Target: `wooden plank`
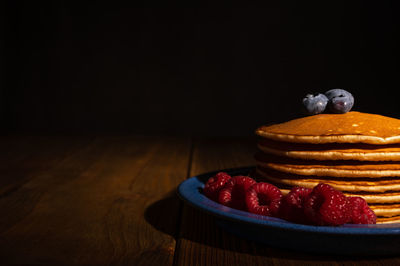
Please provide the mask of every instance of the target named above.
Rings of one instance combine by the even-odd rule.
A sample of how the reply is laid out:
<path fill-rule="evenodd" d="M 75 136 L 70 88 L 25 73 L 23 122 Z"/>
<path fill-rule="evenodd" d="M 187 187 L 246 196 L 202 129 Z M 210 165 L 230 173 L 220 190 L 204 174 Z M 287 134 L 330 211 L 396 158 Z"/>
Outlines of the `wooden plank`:
<path fill-rule="evenodd" d="M 239 238 L 226 232 L 216 225 L 213 217 L 189 206 L 185 205 L 183 209 L 182 217 L 182 221 L 178 238 L 174 265 L 267 265 L 360 265 L 400 265 L 400 259 L 396 258 L 379 258 L 367 259 L 360 257 L 344 257 L 304 254 L 280 249 L 272 248 Z M 244 140 L 234 139 L 220 139 L 216 139 L 198 140 L 194 143 L 193 158 L 190 175 L 195 175 L 221 169 L 254 165 L 253 156 L 255 149 L 255 140 L 251 139 Z"/>
<path fill-rule="evenodd" d="M 36 177 L 39 176 L 63 161 L 68 156 L 77 152 L 90 143 L 94 139 L 89 137 L 76 138 L 73 140 L 63 137 L 29 137 L 18 136 L 14 137 L 1 137 L 0 142 L 0 233 L 3 232 L 27 215 L 33 208 L 40 195 L 37 193 L 26 193 L 27 189 L 23 186 Z M 19 195 L 19 197 L 8 197 L 11 195 Z"/>
<path fill-rule="evenodd" d="M 101 137 L 75 152 L 67 155 L 59 162 L 49 167 L 47 171 L 40 171 L 14 191 L 0 198 L 0 216 L 4 222 L 0 224 L 0 261 L 7 263 L 27 264 L 38 263 L 59 265 L 86 264 L 172 265 L 175 244 L 174 237 L 176 233 L 180 204 L 174 192 L 178 184 L 186 177 L 191 144 L 189 139 L 148 137 Z M 24 213 L 10 223 L 6 216 L 17 212 Z"/>
<path fill-rule="evenodd" d="M 256 265 L 251 249 L 253 248 L 249 243 L 227 233 L 215 225 L 212 217 L 185 205 L 183 211 L 182 222 L 178 239 L 175 262 L 175 265 Z M 254 139 L 243 139 L 239 141 L 237 139 L 217 138 L 211 139 L 202 139 L 194 141 L 193 157 L 190 174 L 191 176 L 221 169 L 249 166 L 254 165 L 253 156 L 255 149 Z"/>
<path fill-rule="evenodd" d="M 0 196 L 16 189 L 33 176 L 39 172 L 54 166 L 67 156 L 80 149 L 93 140 L 93 137 L 79 137 L 72 138 L 59 136 L 55 137 L 29 136 L 2 136 L 0 139 Z"/>

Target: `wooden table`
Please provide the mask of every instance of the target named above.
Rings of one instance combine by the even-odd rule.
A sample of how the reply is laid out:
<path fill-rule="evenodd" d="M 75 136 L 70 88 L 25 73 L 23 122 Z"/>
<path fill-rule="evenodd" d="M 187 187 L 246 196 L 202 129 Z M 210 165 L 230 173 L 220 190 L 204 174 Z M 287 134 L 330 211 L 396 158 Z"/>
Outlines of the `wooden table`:
<path fill-rule="evenodd" d="M 238 138 L 210 138 L 206 139 L 167 137 L 123 136 L 89 137 L 67 137 L 8 136 L 0 138 L 0 263 L 69 265 L 74 264 L 183 265 L 366 265 L 400 265 L 400 256 L 372 258 L 327 256 L 306 254 L 267 247 L 230 235 L 215 225 L 213 217 L 183 204 L 177 197 L 176 188 L 184 180 L 193 175 L 220 169 L 253 165 L 253 155 L 255 151 L 255 140 Z"/>

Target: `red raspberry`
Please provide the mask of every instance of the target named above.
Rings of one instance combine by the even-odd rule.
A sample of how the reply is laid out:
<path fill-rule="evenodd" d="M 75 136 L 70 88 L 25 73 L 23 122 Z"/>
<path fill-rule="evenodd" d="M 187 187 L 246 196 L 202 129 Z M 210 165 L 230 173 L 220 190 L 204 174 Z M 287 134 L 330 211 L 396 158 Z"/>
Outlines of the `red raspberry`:
<path fill-rule="evenodd" d="M 284 219 L 292 222 L 304 224 L 308 223 L 307 219 L 304 213 L 304 204 L 307 198 L 312 191 L 313 190 L 309 188 L 299 187 L 293 187 L 287 195 L 283 197 L 282 202 L 280 213 L 280 216 Z"/>
<path fill-rule="evenodd" d="M 283 196 L 280 190 L 275 186 L 271 184 L 263 182 L 253 184 L 247 191 L 246 194 L 246 201 L 247 209 L 252 213 L 268 216 L 277 216 L 281 204 L 281 200 Z"/>
<path fill-rule="evenodd" d="M 215 201 L 218 201 L 218 196 L 219 192 L 223 187 L 231 178 L 231 176 L 224 172 L 219 172 L 214 176 L 210 178 L 209 178 L 204 187 L 203 191 L 206 196 L 211 199 Z"/>
<path fill-rule="evenodd" d="M 316 225 L 331 225 L 336 226 L 344 224 L 350 221 L 350 217 L 348 209 L 347 201 L 345 195 L 331 186 L 330 185 L 321 183 L 314 187 L 312 191 L 306 201 L 304 207 L 305 215 L 310 221 L 312 223 Z"/>
<path fill-rule="evenodd" d="M 224 187 L 220 190 L 218 198 L 218 202 L 224 205 L 237 209 L 243 210 L 247 210 L 245 202 L 245 194 L 248 188 L 257 182 L 251 178 L 247 176 L 234 176 L 226 183 Z"/>
<path fill-rule="evenodd" d="M 370 208 L 364 198 L 358 197 L 347 197 L 347 198 L 349 209 L 351 219 L 351 223 L 358 224 L 376 224 L 376 216 L 374 212 Z"/>

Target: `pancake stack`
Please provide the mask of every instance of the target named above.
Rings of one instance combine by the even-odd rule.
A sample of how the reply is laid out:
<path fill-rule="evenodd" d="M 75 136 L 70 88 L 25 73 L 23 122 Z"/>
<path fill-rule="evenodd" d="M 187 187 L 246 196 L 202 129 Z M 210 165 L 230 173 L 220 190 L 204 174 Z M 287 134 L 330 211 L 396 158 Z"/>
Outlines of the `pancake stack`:
<path fill-rule="evenodd" d="M 279 187 L 284 193 L 288 193 L 292 186 L 301 186 L 311 188 L 320 183 L 326 183 L 341 191 L 348 196 L 359 196 L 364 198 L 377 215 L 377 223 L 389 223 L 400 222 L 400 120 L 379 115 L 357 112 L 349 112 L 344 114 L 320 114 L 292 120 L 284 123 L 260 127 L 255 131 L 259 138 L 258 147 L 259 151 L 255 156 L 257 164 L 256 174 L 267 182 L 272 183 Z"/>

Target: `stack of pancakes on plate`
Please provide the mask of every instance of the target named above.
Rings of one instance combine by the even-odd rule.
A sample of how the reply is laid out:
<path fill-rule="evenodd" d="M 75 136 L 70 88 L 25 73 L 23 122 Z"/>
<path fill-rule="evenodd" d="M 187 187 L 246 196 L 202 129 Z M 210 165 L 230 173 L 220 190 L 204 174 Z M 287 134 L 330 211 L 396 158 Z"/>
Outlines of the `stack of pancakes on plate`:
<path fill-rule="evenodd" d="M 387 223 L 400 222 L 400 120 L 379 115 L 357 112 L 349 112 L 344 114 L 322 114 L 295 119 L 284 123 L 260 127 L 256 130 L 256 134 L 261 137 L 258 143 L 259 152 L 255 155 L 257 166 L 256 173 L 268 182 L 273 183 L 286 193 L 294 186 L 313 187 L 319 183 L 328 183 L 348 196 L 359 196 L 364 198 L 377 215 L 377 223 Z"/>

